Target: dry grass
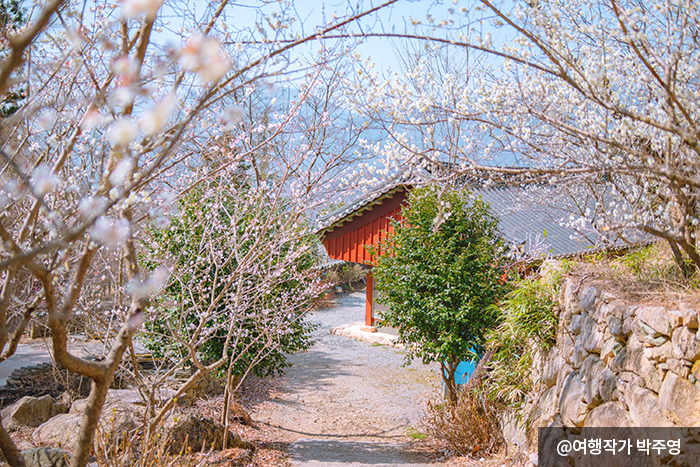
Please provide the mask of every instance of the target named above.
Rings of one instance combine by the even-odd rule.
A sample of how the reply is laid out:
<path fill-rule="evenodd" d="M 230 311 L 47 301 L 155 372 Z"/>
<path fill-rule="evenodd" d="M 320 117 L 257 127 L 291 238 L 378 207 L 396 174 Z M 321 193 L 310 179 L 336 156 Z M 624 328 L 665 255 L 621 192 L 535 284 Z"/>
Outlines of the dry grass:
<path fill-rule="evenodd" d="M 693 307 L 700 307 L 700 275 L 696 274 L 691 277 L 685 277 L 675 262 L 668 246 L 664 243 L 656 243 L 646 247 L 630 250 L 621 255 L 598 254 L 589 256 L 581 260 L 568 261 L 569 276 L 587 285 L 592 285 L 621 299 L 652 305 L 674 306 L 680 303 Z"/>
<path fill-rule="evenodd" d="M 452 454 L 479 458 L 495 454 L 505 445 L 500 423 L 500 409 L 481 391 L 475 389 L 461 392 L 458 401 L 453 404 L 446 402 L 441 403 L 431 402 L 424 421 L 426 432 L 432 437 L 443 442 L 448 451 Z"/>

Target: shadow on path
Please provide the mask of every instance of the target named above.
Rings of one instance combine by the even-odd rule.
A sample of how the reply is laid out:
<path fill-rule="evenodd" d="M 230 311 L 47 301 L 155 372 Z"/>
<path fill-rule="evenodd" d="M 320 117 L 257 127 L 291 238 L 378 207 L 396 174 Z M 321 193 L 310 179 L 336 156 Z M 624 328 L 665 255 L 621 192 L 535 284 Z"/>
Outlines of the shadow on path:
<path fill-rule="evenodd" d="M 309 467 L 316 466 L 327 466 L 335 463 L 341 464 L 345 467 L 366 465 L 381 466 L 395 466 L 410 465 L 416 467 L 430 465 L 423 463 L 425 458 L 417 452 L 412 451 L 409 445 L 396 443 L 305 439 L 301 439 L 291 444 L 289 449 L 293 464 L 302 464 Z"/>

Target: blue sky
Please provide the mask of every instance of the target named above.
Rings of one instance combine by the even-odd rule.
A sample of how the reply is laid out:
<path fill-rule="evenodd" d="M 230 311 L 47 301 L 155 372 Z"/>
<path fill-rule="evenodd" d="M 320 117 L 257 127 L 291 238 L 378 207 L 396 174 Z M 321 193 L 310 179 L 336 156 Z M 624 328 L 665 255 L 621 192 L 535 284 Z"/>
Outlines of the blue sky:
<path fill-rule="evenodd" d="M 450 16 L 448 9 L 458 10 L 459 6 L 454 4 L 453 0 L 442 1 L 430 0 L 403 0 L 365 19 L 354 29 L 360 32 L 360 28 L 369 29 L 375 32 L 402 32 L 412 27 L 412 20 L 418 20 L 425 24 L 429 24 L 428 16 L 432 15 L 436 23 Z M 348 14 L 348 2 L 344 0 L 333 0 L 325 2 L 308 0 L 293 1 L 295 14 L 299 19 L 296 26 L 301 34 L 308 34 L 314 30 L 316 26 L 323 24 L 323 20 L 331 21 L 333 13 L 342 16 Z M 207 4 L 207 0 L 197 0 L 193 3 L 181 0 L 166 0 L 160 16 L 169 22 L 172 29 L 178 29 L 195 19 L 201 21 Z M 398 64 L 391 40 L 375 38 L 369 38 L 355 50 L 363 56 L 371 58 L 381 70 L 388 68 L 396 69 Z M 226 11 L 226 20 L 233 31 L 251 27 L 255 21 L 259 2 L 254 0 L 240 0 L 229 4 Z M 360 9 L 366 10 L 384 1 L 359 1 Z M 179 12 L 186 11 L 188 18 L 182 18 L 174 12 L 173 5 Z M 270 12 L 279 7 L 274 4 L 263 8 Z M 353 8 L 358 7 L 358 2 L 354 1 L 350 3 Z M 165 37 L 176 37 L 165 32 Z"/>

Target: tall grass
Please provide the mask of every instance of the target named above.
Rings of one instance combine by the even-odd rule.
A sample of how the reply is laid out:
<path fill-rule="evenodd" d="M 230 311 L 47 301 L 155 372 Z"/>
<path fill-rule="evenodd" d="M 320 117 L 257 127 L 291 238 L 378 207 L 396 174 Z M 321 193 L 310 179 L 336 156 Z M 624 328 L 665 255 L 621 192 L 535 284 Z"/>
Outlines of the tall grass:
<path fill-rule="evenodd" d="M 519 406 L 532 386 L 531 374 L 534 355 L 540 349 L 547 350 L 556 343 L 557 314 L 558 304 L 556 300 L 561 280 L 561 275 L 552 275 L 545 279 L 523 279 L 516 282 L 514 288 L 500 305 L 501 323 L 497 328 L 487 334 L 487 347 L 493 349 L 494 355 L 491 364 L 491 371 L 488 377 L 487 390 L 492 399 L 511 406 Z"/>

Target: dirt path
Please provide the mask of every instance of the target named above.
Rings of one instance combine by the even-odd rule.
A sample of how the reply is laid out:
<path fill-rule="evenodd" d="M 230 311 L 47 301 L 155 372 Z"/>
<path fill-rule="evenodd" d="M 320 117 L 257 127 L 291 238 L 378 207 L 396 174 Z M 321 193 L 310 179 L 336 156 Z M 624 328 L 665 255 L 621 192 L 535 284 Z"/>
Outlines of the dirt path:
<path fill-rule="evenodd" d="M 258 421 L 277 428 L 281 440 L 291 443 L 289 451 L 293 465 L 311 467 L 332 465 L 353 466 L 373 465 L 380 466 L 420 466 L 429 464 L 428 458 L 408 444 L 413 425 L 417 426 L 428 398 L 437 396 L 439 389 L 439 371 L 437 365 L 426 366 L 418 362 L 402 368 L 405 358 L 400 350 L 329 334 L 330 327 L 364 320 L 364 292 L 348 294 L 338 300 L 338 306 L 316 312 L 307 319 L 320 326 L 314 333 L 315 345 L 306 352 L 294 355 L 291 359 L 294 365 L 280 382 L 279 389 L 273 393 L 271 399 L 257 408 L 252 417 Z"/>

